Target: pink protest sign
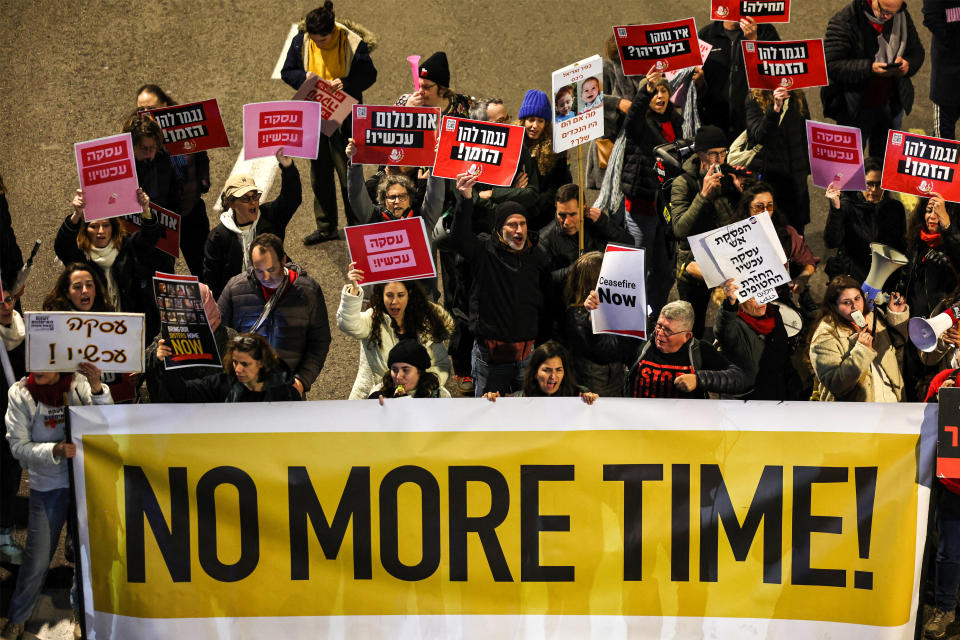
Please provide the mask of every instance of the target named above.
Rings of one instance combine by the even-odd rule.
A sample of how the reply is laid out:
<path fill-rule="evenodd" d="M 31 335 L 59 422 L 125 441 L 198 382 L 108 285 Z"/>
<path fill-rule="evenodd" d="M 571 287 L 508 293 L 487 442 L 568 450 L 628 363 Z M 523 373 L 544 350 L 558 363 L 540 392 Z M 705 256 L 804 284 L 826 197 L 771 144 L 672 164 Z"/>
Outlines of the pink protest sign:
<path fill-rule="evenodd" d="M 293 97 L 294 100 L 304 100 L 316 102 L 321 105 L 321 132 L 328 137 L 338 128 L 351 113 L 352 106 L 357 104 L 357 100 L 342 90 L 335 89 L 331 83 L 318 77 L 312 73 L 308 73 L 307 78 Z"/>
<path fill-rule="evenodd" d="M 243 132 L 245 160 L 273 155 L 279 147 L 283 147 L 285 156 L 316 159 L 318 152 L 320 117 L 320 103 L 301 100 L 292 100 L 247 104 L 243 106 Z"/>
<path fill-rule="evenodd" d="M 814 185 L 826 189 L 830 183 L 836 183 L 842 191 L 866 190 L 860 128 L 822 123 L 808 120 L 806 126 L 811 173 Z"/>
<path fill-rule="evenodd" d="M 85 204 L 84 217 L 87 221 L 116 217 L 141 212 L 142 208 L 137 200 L 137 191 L 139 187 L 133 153 L 132 139 L 130 133 L 125 133 L 75 144 L 75 153 L 81 187 L 84 193 Z"/>
<path fill-rule="evenodd" d="M 351 262 L 357 262 L 356 268 L 364 272 L 363 285 L 383 282 L 436 277 L 436 272 L 423 218 L 417 216 L 404 219 L 346 227 L 345 232 Z"/>

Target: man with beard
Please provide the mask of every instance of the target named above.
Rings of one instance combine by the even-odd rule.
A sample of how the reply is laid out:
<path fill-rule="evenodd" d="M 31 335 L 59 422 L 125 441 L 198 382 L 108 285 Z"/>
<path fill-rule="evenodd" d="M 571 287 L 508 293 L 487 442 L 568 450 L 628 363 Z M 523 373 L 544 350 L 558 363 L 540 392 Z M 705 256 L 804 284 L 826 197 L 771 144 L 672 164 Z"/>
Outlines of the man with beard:
<path fill-rule="evenodd" d="M 283 240 L 286 227 L 302 201 L 302 191 L 299 173 L 292 159 L 284 155 L 282 147 L 275 153 L 281 169 L 281 189 L 278 198 L 270 202 L 260 204 L 261 192 L 251 176 L 237 174 L 230 177 L 221 196 L 223 211 L 218 225 L 210 232 L 205 244 L 203 275 L 200 279 L 209 286 L 215 298 L 219 297 L 227 281 L 232 277 L 250 268 L 249 249 L 254 238 L 263 233 L 273 233 Z"/>
<path fill-rule="evenodd" d="M 477 176 L 464 172 L 457 177 L 457 189 L 463 197 L 458 199 L 450 238 L 455 250 L 463 256 L 472 276 L 469 292 L 469 326 L 475 338 L 471 358 L 474 395 L 481 398 L 486 391 L 498 391 L 504 396 L 521 388 L 525 368 L 529 361 L 538 331 L 540 315 L 543 304 L 544 277 L 549 267 L 548 257 L 536 247 L 536 233 L 528 232 L 526 212 L 518 203 L 506 201 L 495 208 L 491 233 L 477 235 L 472 231 L 474 203 L 472 198 Z"/>

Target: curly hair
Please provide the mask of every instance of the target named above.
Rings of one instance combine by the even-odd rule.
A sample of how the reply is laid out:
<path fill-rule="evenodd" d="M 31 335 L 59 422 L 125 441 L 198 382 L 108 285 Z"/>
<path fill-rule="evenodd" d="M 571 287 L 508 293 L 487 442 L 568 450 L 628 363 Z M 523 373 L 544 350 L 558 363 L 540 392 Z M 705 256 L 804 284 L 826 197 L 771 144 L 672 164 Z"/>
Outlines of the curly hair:
<path fill-rule="evenodd" d="M 554 153 L 552 146 L 552 123 L 546 119 L 544 128 L 539 138 L 536 142 L 532 142 L 524 135 L 524 148 L 528 150 L 532 157 L 536 159 L 539 170 L 541 174 L 545 175 L 551 171 L 555 166 L 559 159 L 566 157 L 564 153 Z M 514 124 L 523 127 L 524 121 L 518 119 Z"/>
<path fill-rule="evenodd" d="M 94 281 L 95 291 L 94 303 L 89 312 L 111 312 L 115 310 L 106 297 L 107 287 L 102 278 L 100 269 L 96 266 L 84 263 L 69 263 L 58 278 L 55 284 L 42 303 L 42 311 L 77 311 L 69 297 L 70 281 L 72 274 L 79 272 L 88 272 Z"/>
<path fill-rule="evenodd" d="M 394 185 L 399 185 L 406 189 L 408 195 L 412 201 L 416 191 L 416 187 L 412 179 L 403 174 L 385 174 L 379 181 L 377 189 L 377 200 L 379 205 L 385 205 L 385 199 L 387 190 Z"/>
<path fill-rule="evenodd" d="M 413 281 L 400 281 L 388 283 L 381 283 L 374 286 L 371 303 L 372 308 L 371 333 L 368 339 L 368 348 L 374 349 L 382 347 L 380 327 L 384 322 L 388 321 L 395 334 L 399 328 L 396 323 L 386 310 L 384 295 L 387 284 L 401 284 L 406 288 L 408 301 L 405 309 L 403 322 L 405 331 L 415 330 L 419 341 L 424 342 L 428 339 L 433 342 L 441 342 L 449 337 L 449 332 L 446 327 L 444 320 L 428 300 L 420 284 Z"/>
<path fill-rule="evenodd" d="M 135 111 L 126 120 L 123 127 L 123 133 L 130 133 L 132 137 L 132 142 L 134 146 L 139 145 L 144 139 L 149 138 L 153 139 L 157 146 L 158 150 L 162 149 L 163 139 L 162 129 L 149 112 L 143 111 Z"/>
<path fill-rule="evenodd" d="M 533 352 L 531 359 L 525 370 L 522 387 L 523 395 L 527 397 L 545 396 L 537 379 L 537 374 L 540 367 L 546 360 L 555 357 L 560 357 L 563 374 L 558 390 L 552 397 L 579 397 L 580 391 L 576 382 L 576 378 L 572 360 L 567 349 L 557 342 L 551 340 L 536 348 Z"/>
<path fill-rule="evenodd" d="M 920 247 L 923 243 L 920 236 L 920 232 L 924 229 L 926 212 L 930 199 L 928 198 L 919 198 L 912 212 L 908 217 L 907 235 L 908 245 L 911 248 Z M 953 202 L 946 202 L 946 212 L 952 223 L 956 219 L 957 207 Z M 923 251 L 925 254 L 926 250 L 924 247 Z"/>
<path fill-rule="evenodd" d="M 245 353 L 258 362 L 260 366 L 258 381 L 263 381 L 280 369 L 280 361 L 278 356 L 267 340 L 258 334 L 246 333 L 240 333 L 233 337 L 228 343 L 223 359 L 224 372 L 234 380 L 236 376 L 233 367 L 233 356 L 235 352 Z"/>

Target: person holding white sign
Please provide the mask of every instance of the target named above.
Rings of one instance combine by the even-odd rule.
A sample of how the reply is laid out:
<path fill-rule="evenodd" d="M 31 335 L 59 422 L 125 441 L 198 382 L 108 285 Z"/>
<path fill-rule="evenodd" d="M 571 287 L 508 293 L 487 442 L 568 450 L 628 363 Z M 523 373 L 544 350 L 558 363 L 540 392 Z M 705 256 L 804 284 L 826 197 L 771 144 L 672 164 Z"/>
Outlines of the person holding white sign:
<path fill-rule="evenodd" d="M 9 389 L 6 417 L 6 435 L 13 454 L 28 471 L 30 487 L 28 535 L 25 553 L 9 608 L 7 624 L 3 631 L 3 638 L 18 638 L 30 616 L 42 588 L 52 556 L 59 542 L 62 528 L 70 512 L 71 499 L 66 459 L 76 455 L 76 445 L 65 440 L 66 406 L 113 404 L 110 389 L 100 381 L 100 370 L 91 362 L 81 362 L 78 367 L 79 374 L 49 372 L 29 374 Z M 75 603 L 76 583 L 70 597 Z"/>
<path fill-rule="evenodd" d="M 848 276 L 836 276 L 828 284 L 821 307 L 821 318 L 812 335 L 809 352 L 810 360 L 819 383 L 815 393 L 820 401 L 885 402 L 901 402 L 907 397 L 901 368 L 902 348 L 908 341 L 909 307 L 899 293 L 893 292 L 886 314 L 877 309 L 865 313 L 864 296 L 859 283 Z M 878 320 L 874 334 L 874 314 L 880 314 Z"/>
<path fill-rule="evenodd" d="M 553 213 L 552 209 L 556 191 L 562 185 L 572 182 L 572 178 L 566 152 L 554 153 L 553 148 L 552 109 L 550 100 L 543 91 L 532 89 L 526 92 L 519 110 L 516 124 L 524 127 L 525 131 L 520 164 L 527 176 L 527 185 L 538 193 L 537 205 L 527 215 L 531 228 L 536 230 L 546 225 Z"/>

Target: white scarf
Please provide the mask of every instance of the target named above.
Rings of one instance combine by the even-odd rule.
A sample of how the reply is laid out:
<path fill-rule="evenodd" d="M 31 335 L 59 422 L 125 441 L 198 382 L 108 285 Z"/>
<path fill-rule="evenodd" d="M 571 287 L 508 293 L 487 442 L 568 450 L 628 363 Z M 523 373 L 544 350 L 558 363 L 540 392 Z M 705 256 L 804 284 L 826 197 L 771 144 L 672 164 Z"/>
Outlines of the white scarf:
<path fill-rule="evenodd" d="M 116 310 L 121 310 L 118 284 L 112 274 L 112 267 L 119 252 L 113 242 L 109 242 L 107 246 L 103 248 L 98 248 L 91 245 L 86 255 L 90 261 L 99 266 L 104 273 L 107 280 L 108 294 L 108 300 Z"/>
<path fill-rule="evenodd" d="M 255 236 L 257 223 L 259 216 L 251 223 L 242 228 L 238 225 L 234 217 L 234 213 L 232 209 L 228 209 L 221 213 L 220 222 L 228 229 L 239 236 L 242 245 L 243 265 L 243 271 L 245 272 L 252 266 L 250 256 L 250 246 Z"/>

